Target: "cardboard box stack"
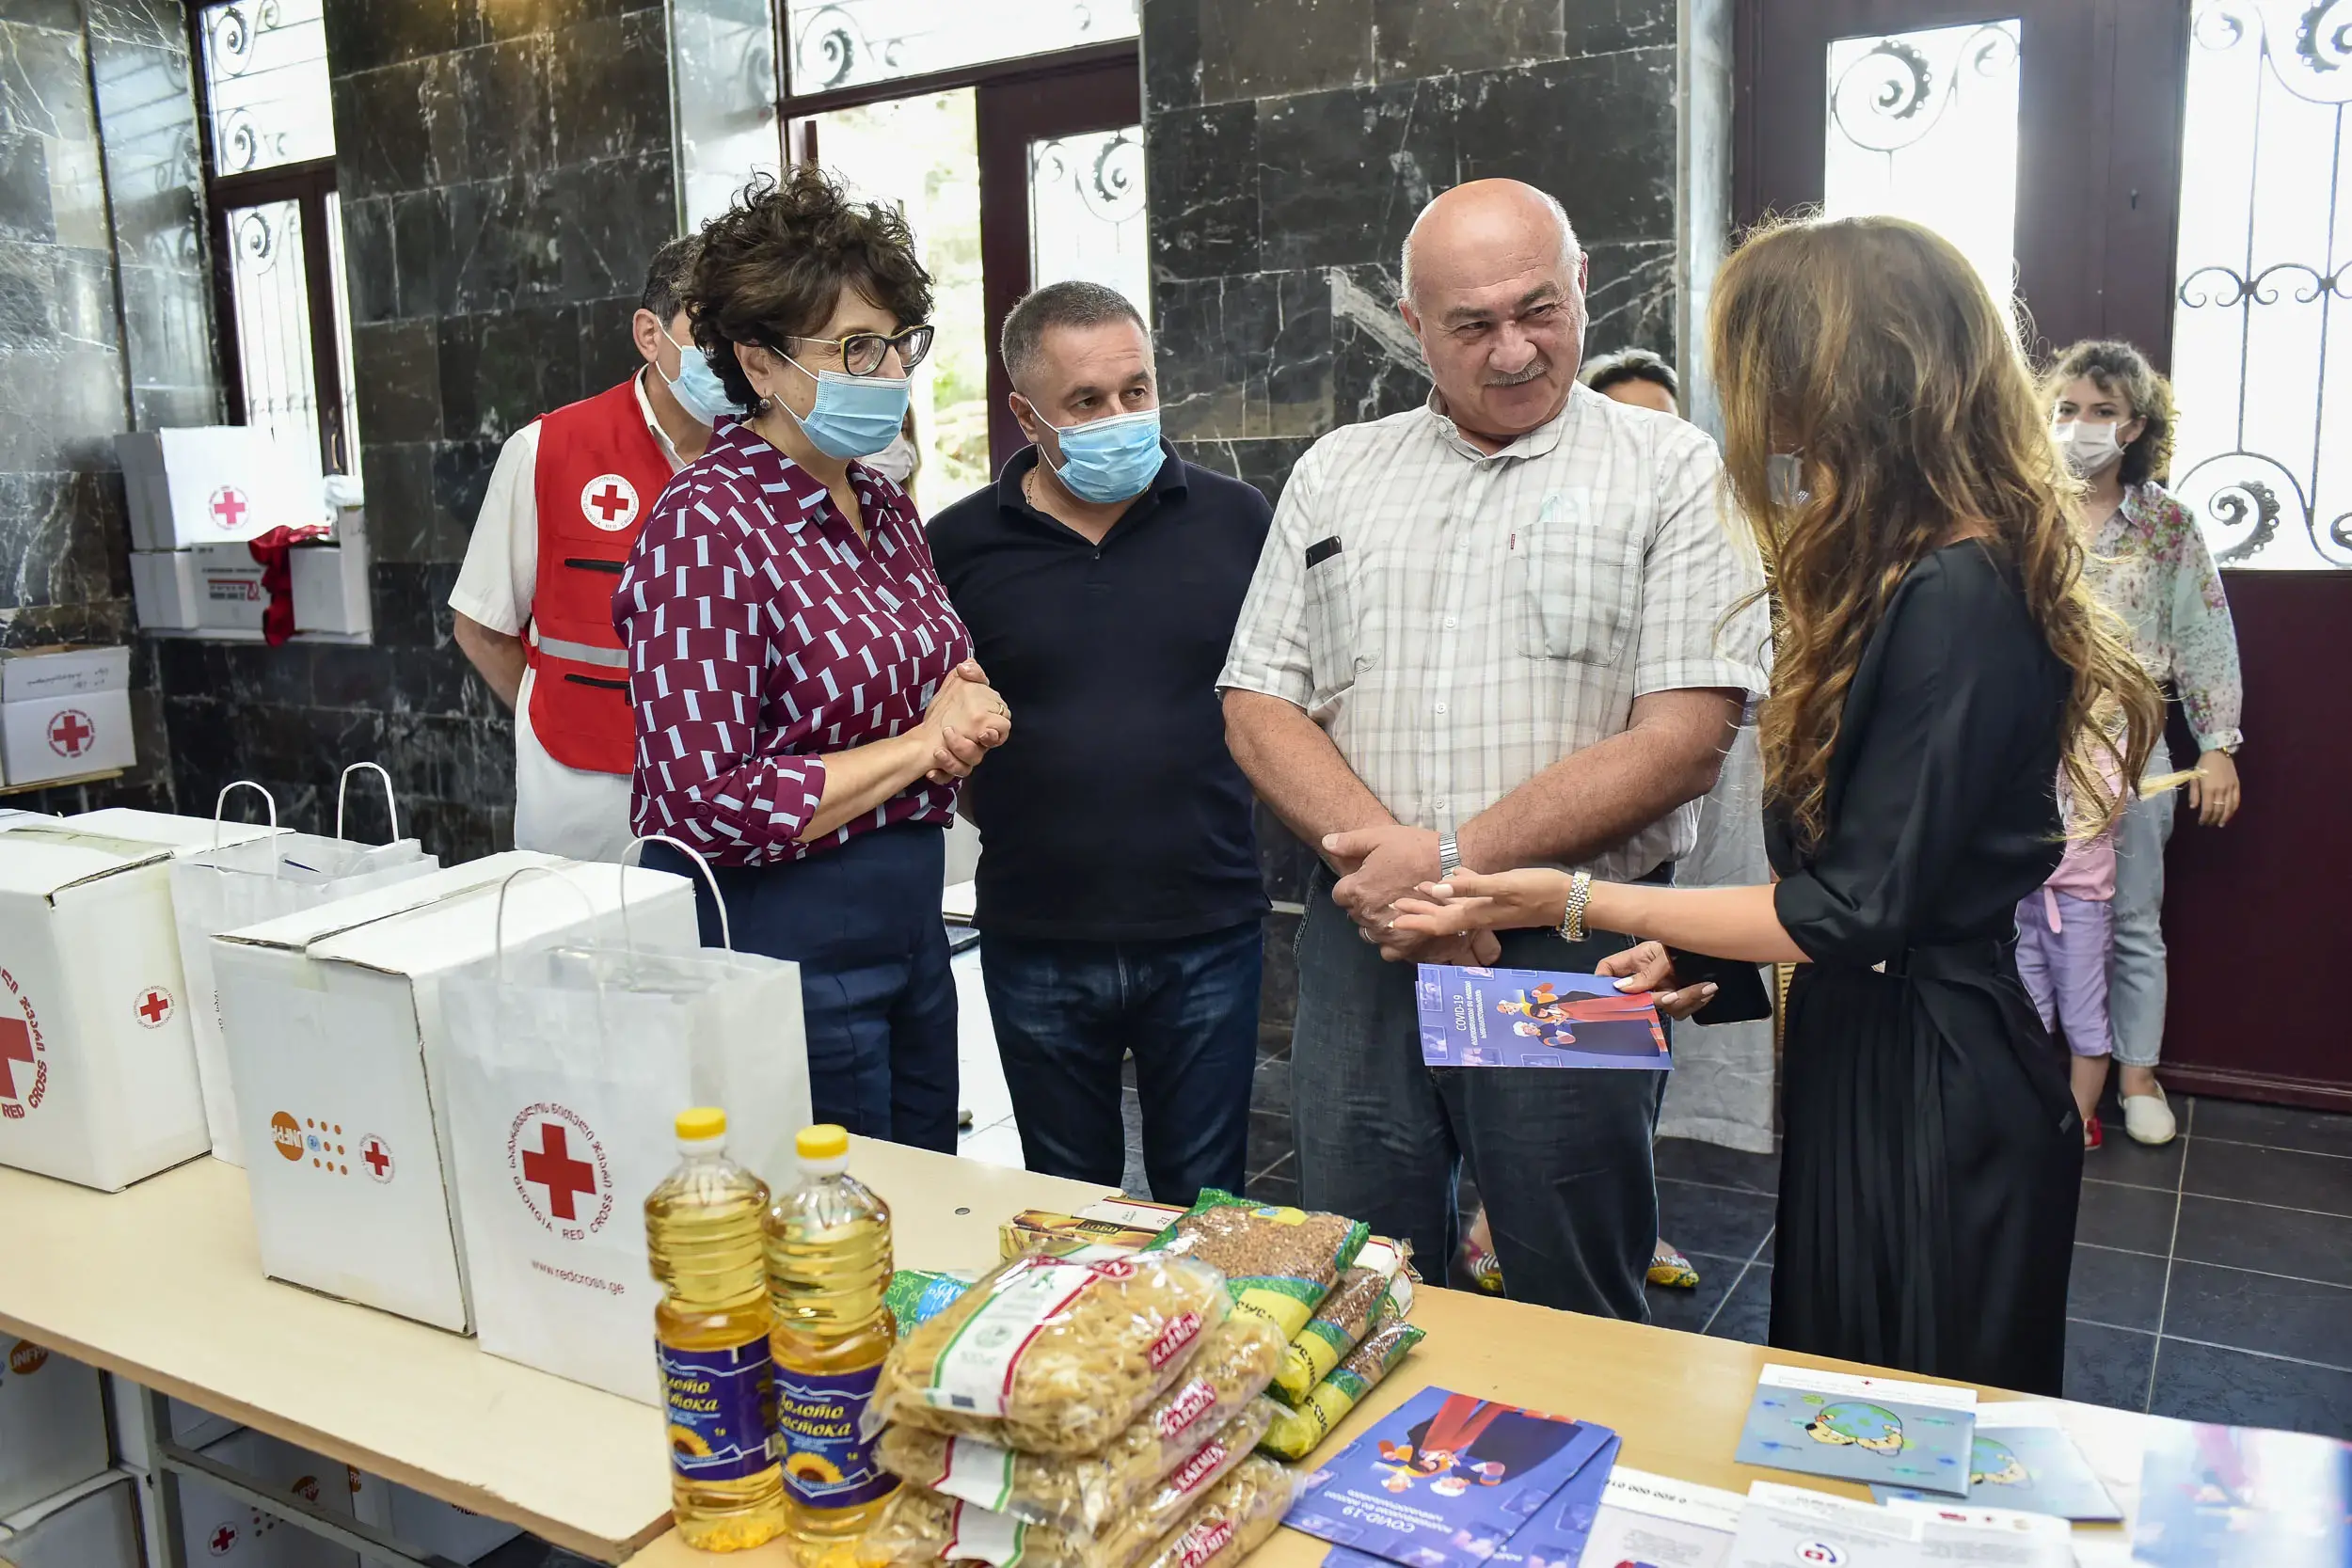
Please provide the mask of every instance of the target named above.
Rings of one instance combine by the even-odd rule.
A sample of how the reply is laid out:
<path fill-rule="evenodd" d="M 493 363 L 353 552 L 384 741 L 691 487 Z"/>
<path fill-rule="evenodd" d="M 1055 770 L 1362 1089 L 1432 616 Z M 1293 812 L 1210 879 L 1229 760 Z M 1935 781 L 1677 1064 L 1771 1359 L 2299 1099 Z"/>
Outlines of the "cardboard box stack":
<path fill-rule="evenodd" d="M 13 786 L 26 786 L 129 768 L 136 761 L 129 697 L 129 648 L 65 646 L 0 651 L 0 781 Z"/>
<path fill-rule="evenodd" d="M 525 851 L 491 857 L 213 939 L 213 954 L 262 1266 L 269 1275 L 460 1333 L 472 1331 L 445 1094 L 437 1082 L 442 975 L 499 953 L 501 888 L 516 872 L 536 866 L 555 874 L 517 879 L 504 898 L 503 948 L 513 954 L 581 940 L 620 941 L 620 877 L 611 865 L 589 866 Z M 685 879 L 656 871 L 629 870 L 628 936 L 645 952 L 688 952 L 699 945 L 692 894 Z"/>
<path fill-rule="evenodd" d="M 348 1473 L 356 1517 L 389 1533 L 416 1551 L 469 1565 L 523 1533 L 520 1528 L 453 1506 L 382 1478 L 354 1469 Z"/>
<path fill-rule="evenodd" d="M 46 824 L 20 822 L 0 833 L 0 1163 L 111 1192 L 209 1148 L 167 872 L 173 855 L 212 840 L 212 822 L 134 811 L 108 811 Z M 267 831 L 224 824 L 224 842 Z"/>

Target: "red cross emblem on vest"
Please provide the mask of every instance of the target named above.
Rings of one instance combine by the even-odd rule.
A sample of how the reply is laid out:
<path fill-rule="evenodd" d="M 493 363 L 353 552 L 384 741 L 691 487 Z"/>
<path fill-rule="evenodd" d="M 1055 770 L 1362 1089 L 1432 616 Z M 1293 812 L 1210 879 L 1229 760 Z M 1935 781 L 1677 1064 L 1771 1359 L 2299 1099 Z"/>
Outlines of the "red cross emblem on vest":
<path fill-rule="evenodd" d="M 249 503 L 241 490 L 233 485 L 225 485 L 213 492 L 208 509 L 215 523 L 225 531 L 234 531 L 242 527 Z"/>
<path fill-rule="evenodd" d="M 175 1006 L 171 993 L 160 987 L 150 987 L 141 991 L 134 1006 L 135 1015 L 143 1027 L 152 1029 L 160 1027 L 172 1016 Z"/>
<path fill-rule="evenodd" d="M 579 1219 L 575 1198 L 596 1192 L 596 1171 L 587 1162 L 570 1157 L 567 1130 L 558 1122 L 540 1122 L 541 1144 L 538 1150 L 524 1149 L 521 1162 L 524 1180 L 548 1188 L 549 1213 L 566 1222 Z"/>
<path fill-rule="evenodd" d="M 388 1147 L 380 1137 L 370 1135 L 363 1140 L 361 1157 L 373 1179 L 379 1183 L 388 1183 L 392 1177 L 393 1162 Z"/>
<path fill-rule="evenodd" d="M 603 531 L 616 532 L 628 529 L 637 519 L 640 502 L 638 492 L 630 482 L 620 474 L 609 472 L 592 479 L 582 489 L 580 504 L 584 517 L 593 526 Z"/>
<path fill-rule="evenodd" d="M 47 737 L 52 750 L 59 755 L 70 759 L 81 756 L 89 750 L 95 736 L 94 726 L 87 714 L 77 709 L 66 709 L 55 716 L 48 725 Z"/>
<path fill-rule="evenodd" d="M 208 1549 L 213 1556 L 224 1556 L 230 1550 L 238 1538 L 237 1533 L 232 1528 L 223 1525 L 208 1539 Z"/>

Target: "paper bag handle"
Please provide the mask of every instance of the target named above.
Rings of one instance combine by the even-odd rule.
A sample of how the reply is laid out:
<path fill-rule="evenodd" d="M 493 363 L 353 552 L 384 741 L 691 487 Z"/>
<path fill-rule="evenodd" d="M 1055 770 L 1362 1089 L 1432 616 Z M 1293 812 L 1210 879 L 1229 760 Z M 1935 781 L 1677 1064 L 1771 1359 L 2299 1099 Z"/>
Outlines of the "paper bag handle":
<path fill-rule="evenodd" d="M 381 779 L 386 795 L 389 831 L 387 843 L 397 843 L 400 839 L 396 799 L 392 784 L 388 772 L 380 764 L 373 761 L 363 761 L 349 765 L 342 772 L 339 783 L 335 836 L 339 841 L 344 838 L 345 808 L 349 777 L 352 772 L 363 769 L 371 770 Z"/>
<path fill-rule="evenodd" d="M 626 847 L 621 858 L 621 897 L 620 906 L 625 942 L 634 950 L 628 936 L 628 903 L 626 869 L 642 862 L 643 847 L 651 842 L 661 842 L 681 852 L 694 863 L 713 895 L 721 927 L 723 949 L 733 954 L 730 922 L 724 896 L 707 860 L 694 848 L 667 834 L 655 833 L 637 837 Z"/>
<path fill-rule="evenodd" d="M 542 865 L 523 866 L 501 880 L 494 925 L 494 946 L 496 970 L 502 979 L 504 972 L 503 918 L 508 891 L 516 880 L 533 874 L 555 879 L 564 885 L 571 887 L 587 907 L 593 923 L 596 912 L 594 904 L 585 892 L 553 867 Z"/>
<path fill-rule="evenodd" d="M 237 780 L 224 786 L 216 799 L 213 849 L 216 851 L 221 847 L 220 832 L 223 822 L 226 802 L 231 792 L 240 789 L 250 789 L 262 794 L 267 805 L 269 816 L 268 826 L 274 831 L 278 826 L 278 814 L 274 797 L 266 788 L 256 782 L 248 780 Z"/>

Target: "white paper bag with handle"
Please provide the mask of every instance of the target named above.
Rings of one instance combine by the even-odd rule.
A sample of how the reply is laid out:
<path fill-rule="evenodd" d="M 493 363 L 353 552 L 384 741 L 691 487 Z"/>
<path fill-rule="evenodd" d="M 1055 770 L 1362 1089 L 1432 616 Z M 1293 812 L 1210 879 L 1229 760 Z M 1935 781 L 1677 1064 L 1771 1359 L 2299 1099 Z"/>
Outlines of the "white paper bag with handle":
<path fill-rule="evenodd" d="M 446 1034 L 435 1081 L 447 1086 L 462 1227 L 480 1343 L 489 1353 L 653 1405 L 661 1402 L 651 1336 L 659 1291 L 650 1275 L 642 1202 L 678 1160 L 672 1126 L 677 1111 L 703 1104 L 726 1110 L 729 1154 L 771 1183 L 794 1178 L 793 1140 L 811 1114 L 798 965 L 787 961 L 709 947 L 687 956 L 636 954 L 624 937 L 623 943 L 501 956 L 447 977 L 440 990 Z"/>
<path fill-rule="evenodd" d="M 231 791 L 247 788 L 261 794 L 268 806 L 270 825 L 277 826 L 276 801 L 261 784 L 240 780 L 223 788 L 216 802 L 215 848 L 178 860 L 169 868 L 172 900 L 189 1000 L 202 1097 L 214 1155 L 242 1165 L 233 1090 L 210 938 L 435 871 L 439 862 L 413 838 L 402 839 L 389 776 L 378 764 L 364 761 L 344 768 L 339 786 L 335 832 L 332 837 L 294 833 L 274 834 L 226 847 L 217 844 L 217 825 Z M 390 837 L 382 845 L 358 844 L 343 837 L 348 783 L 353 771 L 373 770 L 384 783 Z"/>

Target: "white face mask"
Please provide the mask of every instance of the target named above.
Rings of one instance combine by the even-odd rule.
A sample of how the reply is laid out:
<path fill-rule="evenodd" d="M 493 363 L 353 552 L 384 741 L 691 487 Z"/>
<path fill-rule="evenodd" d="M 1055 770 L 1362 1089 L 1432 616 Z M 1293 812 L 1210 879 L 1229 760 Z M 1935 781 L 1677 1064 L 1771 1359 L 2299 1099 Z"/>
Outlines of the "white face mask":
<path fill-rule="evenodd" d="M 2122 448 L 2118 439 L 2116 424 L 2070 420 L 2054 423 L 2052 433 L 2073 473 L 2079 479 L 2089 479 L 2120 459 Z"/>
<path fill-rule="evenodd" d="M 915 445 L 902 433 L 880 452 L 861 460 L 864 465 L 901 486 L 907 483 L 917 466 L 918 456 Z"/>

